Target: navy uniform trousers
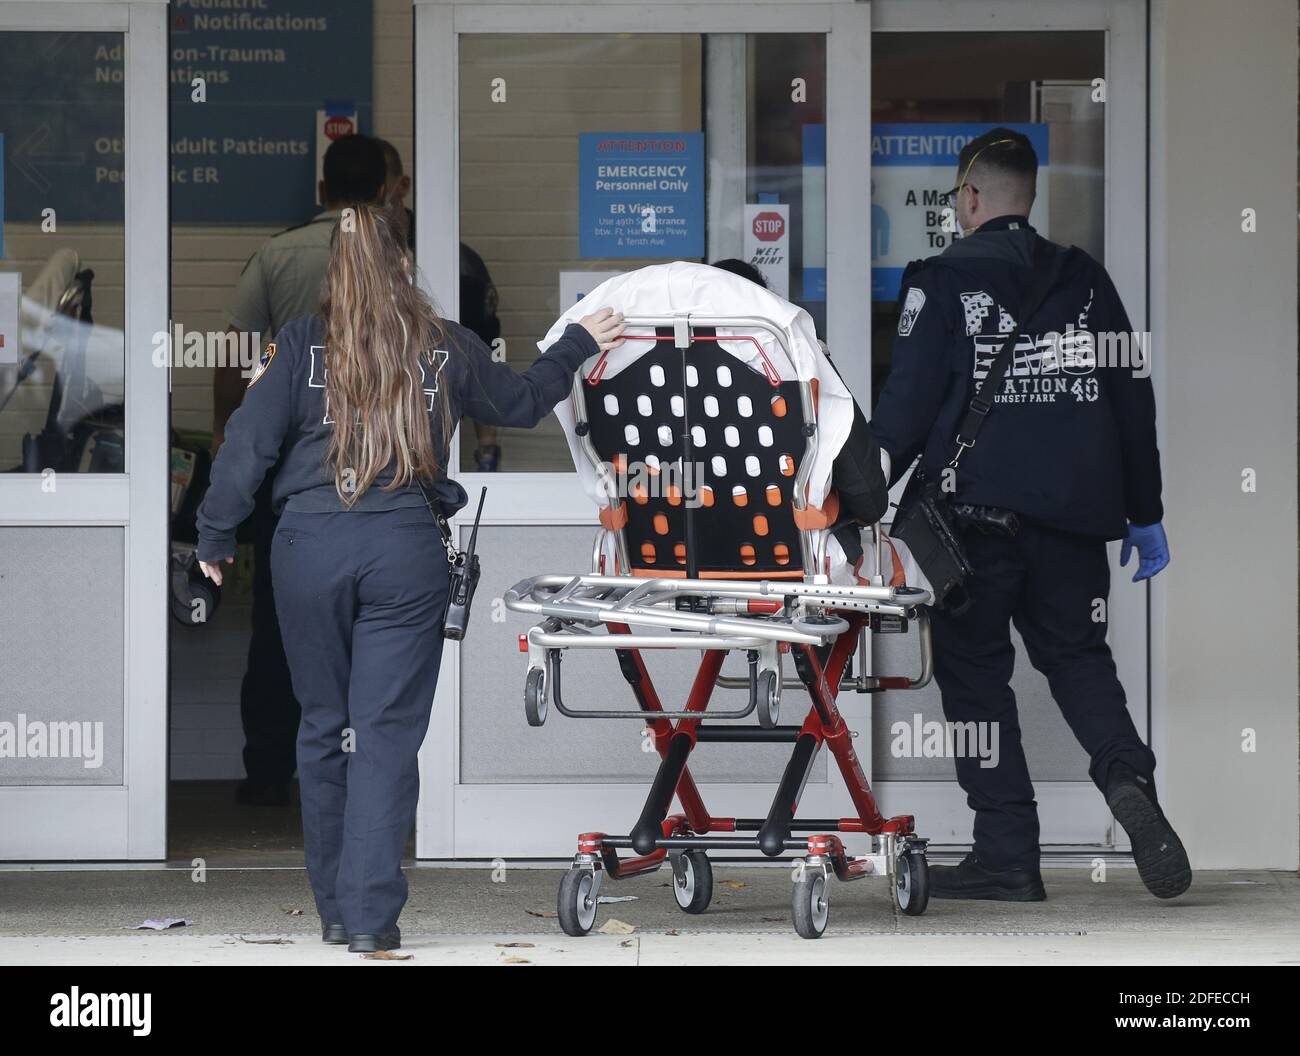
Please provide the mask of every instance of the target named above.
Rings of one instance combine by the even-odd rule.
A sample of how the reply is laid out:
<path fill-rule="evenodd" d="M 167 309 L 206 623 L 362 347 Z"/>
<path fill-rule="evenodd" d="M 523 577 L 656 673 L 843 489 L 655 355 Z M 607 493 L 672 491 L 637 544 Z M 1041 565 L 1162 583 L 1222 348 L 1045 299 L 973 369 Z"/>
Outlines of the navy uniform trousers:
<path fill-rule="evenodd" d="M 962 537 L 976 574 L 969 584 L 975 602 L 959 617 L 937 610 L 932 618 L 935 674 L 948 722 L 998 722 L 998 765 L 982 768 L 978 757 L 956 758 L 957 779 L 974 811 L 974 849 L 980 861 L 991 868 L 1039 868 L 1039 825 L 1033 788 L 1024 755 L 1015 696 L 1010 684 L 1016 657 L 1009 629 L 1013 622 L 1023 639 L 1031 663 L 1046 677 L 1054 700 L 1090 759 L 1089 776 L 1103 792 L 1111 764 L 1121 759 L 1141 775 L 1151 779 L 1156 761 L 1133 724 L 1106 639 L 1107 622 L 1094 620 L 1098 601 L 1108 599 L 1110 575 L 1105 542 L 1099 538 L 1058 531 L 1024 522 L 1013 538 L 988 536 L 966 529 Z"/>
<path fill-rule="evenodd" d="M 381 934 L 394 928 L 408 893 L 399 862 L 413 827 L 419 786 L 417 756 L 428 726 L 442 652 L 442 631 L 448 599 L 448 566 L 440 535 L 429 511 L 424 507 L 372 512 L 303 513 L 286 510 L 280 520 L 271 552 L 276 604 L 295 691 L 302 708 L 297 754 L 307 870 L 322 921 L 344 924 L 349 934 Z"/>
<path fill-rule="evenodd" d="M 291 678 L 276 610 L 271 567 L 271 553 L 278 520 L 272 511 L 271 489 L 275 474 L 269 474 L 256 494 L 255 508 L 249 519 L 253 545 L 253 572 L 251 618 L 252 627 L 245 673 L 241 685 L 241 720 L 245 735 L 243 758 L 247 777 L 254 783 L 290 783 L 295 769 L 295 735 L 300 722 L 300 707 L 292 692 Z"/>

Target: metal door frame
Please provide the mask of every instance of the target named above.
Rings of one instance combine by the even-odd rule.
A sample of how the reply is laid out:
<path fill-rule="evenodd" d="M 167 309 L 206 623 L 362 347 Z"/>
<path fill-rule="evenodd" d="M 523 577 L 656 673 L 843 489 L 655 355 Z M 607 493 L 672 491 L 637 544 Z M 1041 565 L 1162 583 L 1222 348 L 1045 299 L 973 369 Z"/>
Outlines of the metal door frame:
<path fill-rule="evenodd" d="M 872 0 L 872 32 L 965 32 L 1097 31 L 1105 33 L 1105 74 L 1106 78 L 1104 208 L 1106 266 L 1122 295 L 1133 326 L 1140 331 L 1148 328 L 1147 137 L 1148 116 L 1146 3 L 1142 0 L 934 0 Z M 1149 679 L 1151 642 L 1162 634 L 1162 610 L 1151 602 L 1163 597 L 1163 583 L 1135 585 L 1118 565 L 1119 544 L 1111 544 L 1112 584 L 1109 607 L 1110 625 L 1140 629 L 1138 634 L 1110 635 L 1110 644 L 1137 730 L 1161 753 L 1153 732 L 1160 728 L 1161 702 L 1152 698 Z M 1059 845 L 1129 849 L 1129 841 L 1089 781 L 1048 781 L 1035 784 L 1044 837 L 1054 830 Z M 971 814 L 955 781 L 882 781 L 876 786 L 880 796 L 925 816 L 947 819 L 955 812 L 969 821 Z M 1159 404 L 1163 387 L 1163 366 L 1157 361 L 1152 372 Z M 941 832 L 927 832 L 938 843 L 947 842 Z"/>
<path fill-rule="evenodd" d="M 166 851 L 167 731 L 167 576 L 169 485 L 169 372 L 152 365 L 152 334 L 168 331 L 169 279 L 168 52 L 165 0 L 45 0 L 38 3 L 0 1 L 0 31 L 110 31 L 124 34 L 125 473 L 119 474 L 63 474 L 54 494 L 43 493 L 41 475 L 0 475 L 0 523 L 9 526 L 117 526 L 123 528 L 125 589 L 120 612 L 108 616 L 122 619 L 124 649 L 123 784 L 116 786 L 0 786 L 0 855 L 9 860 L 163 859 Z"/>
<path fill-rule="evenodd" d="M 827 37 L 827 143 L 827 215 L 837 219 L 827 226 L 827 338 L 831 347 L 862 350 L 857 358 L 840 357 L 845 380 L 862 401 L 870 398 L 870 305 L 855 292 L 869 274 L 869 196 L 862 193 L 869 164 L 869 110 L 862 104 L 870 95 L 870 5 L 849 0 L 715 0 L 703 4 L 616 2 L 457 3 L 452 0 L 415 0 L 417 244 L 424 248 L 419 263 L 427 288 L 451 316 L 457 316 L 459 284 L 459 35 L 500 33 L 825 33 Z M 517 819 L 519 796 L 547 795 L 548 810 L 577 817 L 593 797 L 627 797 L 631 819 L 645 796 L 642 785 L 460 785 L 459 780 L 459 717 L 461 681 L 459 648 L 448 648 L 421 759 L 421 797 L 416 828 L 418 858 L 482 858 L 541 845 L 535 832 L 506 832 Z M 484 525 L 596 525 L 595 509 L 578 485 L 576 472 L 563 473 L 463 474 L 458 478 L 473 495 L 482 483 L 510 489 L 510 502 L 490 502 Z M 742 813 L 767 800 L 780 775 L 761 785 L 705 785 L 703 790 L 713 810 Z M 863 761 L 871 759 L 865 698 L 855 698 L 844 703 L 845 718 L 863 733 L 856 746 Z M 566 824 L 555 853 L 569 853 L 577 830 Z M 848 800 L 832 767 L 823 790 Z M 459 437 L 450 460 L 459 466 Z"/>

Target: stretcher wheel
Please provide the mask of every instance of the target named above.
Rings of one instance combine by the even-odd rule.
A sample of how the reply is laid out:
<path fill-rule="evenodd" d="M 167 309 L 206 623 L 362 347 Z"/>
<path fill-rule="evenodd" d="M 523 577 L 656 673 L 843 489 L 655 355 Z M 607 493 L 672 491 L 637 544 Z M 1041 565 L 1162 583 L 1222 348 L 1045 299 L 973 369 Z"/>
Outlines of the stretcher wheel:
<path fill-rule="evenodd" d="M 532 668 L 527 673 L 524 696 L 526 718 L 530 726 L 541 727 L 546 720 L 548 709 L 545 679 L 546 673 L 544 668 Z"/>
<path fill-rule="evenodd" d="M 821 938 L 829 919 L 829 882 L 826 875 L 820 868 L 803 869 L 802 875 L 793 885 L 792 901 L 793 921 L 796 932 L 805 939 Z"/>
<path fill-rule="evenodd" d="M 590 931 L 595 921 L 597 911 L 596 878 L 593 872 L 587 869 L 570 869 L 562 879 L 558 894 L 557 907 L 560 924 L 566 934 L 575 937 L 581 937 Z"/>
<path fill-rule="evenodd" d="M 894 891 L 895 902 L 901 912 L 908 915 L 918 916 L 924 913 L 927 907 L 930 893 L 929 882 L 928 863 L 923 849 L 913 847 L 909 849 L 897 858 Z"/>
<path fill-rule="evenodd" d="M 711 864 L 704 850 L 694 849 L 683 854 L 680 859 L 682 872 L 680 878 L 675 868 L 673 874 L 673 892 L 678 905 L 685 913 L 696 914 L 703 913 L 710 903 L 713 887 L 713 874 Z"/>
<path fill-rule="evenodd" d="M 778 723 L 781 692 L 781 679 L 778 671 L 767 670 L 758 675 L 756 688 L 759 725 L 764 728 L 774 728 Z"/>

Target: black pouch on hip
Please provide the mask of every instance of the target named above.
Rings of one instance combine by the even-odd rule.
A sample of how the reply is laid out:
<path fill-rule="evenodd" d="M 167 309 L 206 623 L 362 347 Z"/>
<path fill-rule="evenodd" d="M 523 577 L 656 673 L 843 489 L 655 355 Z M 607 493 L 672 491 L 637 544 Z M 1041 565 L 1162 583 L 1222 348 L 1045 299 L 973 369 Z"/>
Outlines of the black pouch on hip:
<path fill-rule="evenodd" d="M 934 605 L 955 615 L 967 610 L 973 600 L 964 583 L 974 572 L 953 522 L 950 501 L 936 480 L 928 478 L 923 466 L 918 465 L 914 470 L 898 506 L 890 531 L 891 535 L 905 543 L 934 590 Z"/>

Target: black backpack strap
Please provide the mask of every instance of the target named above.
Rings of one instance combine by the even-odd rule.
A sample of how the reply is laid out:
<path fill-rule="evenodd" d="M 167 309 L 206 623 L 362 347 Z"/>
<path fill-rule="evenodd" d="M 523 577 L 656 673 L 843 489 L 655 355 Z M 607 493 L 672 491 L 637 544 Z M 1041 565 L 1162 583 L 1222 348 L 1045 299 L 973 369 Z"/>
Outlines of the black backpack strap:
<path fill-rule="evenodd" d="M 956 466 L 965 450 L 974 446 L 979 432 L 1012 361 L 1014 350 L 1024 329 L 1049 295 L 1059 279 L 1067 251 L 1056 247 L 1046 239 L 1038 238 L 1033 251 L 1033 273 L 1028 290 L 1018 313 L 1017 325 L 993 358 L 985 376 L 977 386 L 956 438 L 957 448 L 949 465 Z"/>

